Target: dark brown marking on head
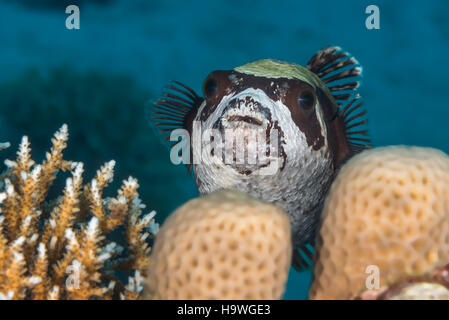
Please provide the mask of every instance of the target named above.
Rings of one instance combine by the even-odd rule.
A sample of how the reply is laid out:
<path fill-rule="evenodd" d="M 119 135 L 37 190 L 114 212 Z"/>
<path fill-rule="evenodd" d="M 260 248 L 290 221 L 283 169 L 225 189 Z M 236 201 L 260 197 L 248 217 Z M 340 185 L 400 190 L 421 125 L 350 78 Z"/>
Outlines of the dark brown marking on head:
<path fill-rule="evenodd" d="M 200 121 L 204 121 L 208 119 L 210 115 L 214 112 L 216 108 L 219 104 L 224 96 L 230 93 L 233 87 L 233 83 L 229 77 L 232 71 L 223 71 L 219 70 L 213 72 L 208 76 L 204 82 L 203 87 L 203 93 L 205 94 L 206 104 L 201 113 L 199 117 Z M 207 89 L 212 81 L 216 84 L 216 89 L 213 95 L 207 95 Z"/>
<path fill-rule="evenodd" d="M 316 96 L 315 90 L 308 84 L 299 80 L 290 80 L 289 78 L 288 89 L 282 97 L 283 104 L 287 106 L 291 113 L 292 119 L 301 131 L 305 134 L 308 145 L 313 147 L 314 150 L 318 150 L 322 148 L 325 143 L 325 137 L 322 136 L 322 129 L 316 115 L 315 105 L 314 107 L 306 109 L 299 105 L 298 99 L 305 91 Z"/>
<path fill-rule="evenodd" d="M 329 148 L 333 157 L 334 168 L 339 167 L 346 159 L 350 157 L 352 153 L 347 141 L 345 133 L 345 128 L 343 120 L 341 117 L 338 117 L 338 110 L 335 102 L 328 97 L 323 90 L 318 88 L 317 91 L 317 95 L 321 105 L 323 113 L 324 121 L 327 126 L 327 135 Z"/>
<path fill-rule="evenodd" d="M 270 141 L 271 132 L 268 132 L 268 129 L 269 129 L 270 131 L 272 126 L 278 133 L 279 134 L 278 139 L 278 143 L 279 153 L 278 157 L 281 157 L 283 160 L 282 167 L 281 165 L 280 172 L 281 170 L 282 172 L 285 167 L 287 160 L 287 156 L 284 149 L 283 145 L 285 144 L 285 139 L 284 132 L 280 126 L 279 127 L 278 121 L 275 121 L 275 123 L 270 122 L 270 127 L 267 129 L 267 140 Z M 269 151 L 271 149 L 268 149 L 268 153 Z"/>

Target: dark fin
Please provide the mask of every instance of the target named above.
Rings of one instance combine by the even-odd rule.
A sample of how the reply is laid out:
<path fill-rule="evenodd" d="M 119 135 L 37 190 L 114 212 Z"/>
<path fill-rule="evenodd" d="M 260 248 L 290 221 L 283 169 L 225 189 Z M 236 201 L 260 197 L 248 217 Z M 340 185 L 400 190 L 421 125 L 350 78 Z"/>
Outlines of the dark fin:
<path fill-rule="evenodd" d="M 302 272 L 312 268 L 313 264 L 313 257 L 314 251 L 313 244 L 307 244 L 300 247 L 298 247 L 293 249 L 292 260 L 292 265 L 295 270 L 299 272 Z"/>
<path fill-rule="evenodd" d="M 174 146 L 179 141 L 173 142 L 170 141 L 170 135 L 174 129 L 184 129 L 188 131 L 191 136 L 192 130 L 192 123 L 199 107 L 204 100 L 203 98 L 197 95 L 193 89 L 177 81 L 173 81 L 172 83 L 166 86 L 166 90 L 163 92 L 162 97 L 150 103 L 149 112 L 150 125 L 151 125 L 163 143 L 170 148 Z M 190 174 L 192 166 L 191 164 L 187 164 L 187 168 Z M 182 149 L 182 153 L 191 151 Z M 190 148 L 190 140 L 186 145 Z"/>
<path fill-rule="evenodd" d="M 307 64 L 307 68 L 316 74 L 326 85 L 335 99 L 339 107 L 335 117 L 340 117 L 343 123 L 345 137 L 352 155 L 371 147 L 366 128 L 367 120 L 365 117 L 367 112 L 362 107 L 363 103 L 360 96 L 357 91 L 361 83 L 362 73 L 362 68 L 358 61 L 351 55 L 347 52 L 343 51 L 340 47 L 326 47 L 315 54 Z"/>
<path fill-rule="evenodd" d="M 306 67 L 313 72 L 324 82 L 339 105 L 342 105 L 353 97 L 361 83 L 362 72 L 362 68 L 358 61 L 351 55 L 347 52 L 343 51 L 340 47 L 326 47 L 316 53 L 309 61 Z"/>
<path fill-rule="evenodd" d="M 353 154 L 359 153 L 360 152 L 371 147 L 370 145 L 370 141 L 366 127 L 367 122 L 366 115 L 366 111 L 363 107 L 363 103 L 361 98 L 359 94 L 356 94 L 353 99 L 349 101 L 347 105 L 339 111 L 339 116 L 343 122 L 344 132 L 347 142 Z"/>

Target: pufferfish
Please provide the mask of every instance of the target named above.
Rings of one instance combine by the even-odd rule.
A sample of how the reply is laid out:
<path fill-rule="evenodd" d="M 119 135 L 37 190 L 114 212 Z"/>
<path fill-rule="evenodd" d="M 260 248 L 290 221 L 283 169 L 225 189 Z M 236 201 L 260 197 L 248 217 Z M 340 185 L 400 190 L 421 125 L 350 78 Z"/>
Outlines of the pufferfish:
<path fill-rule="evenodd" d="M 291 224 L 293 246 L 292 265 L 300 272 L 311 265 L 316 231 L 325 197 L 337 171 L 345 161 L 355 154 L 370 146 L 364 126 L 367 122 L 358 90 L 360 84 L 362 68 L 356 59 L 338 47 L 327 47 L 314 54 L 305 67 L 292 63 L 269 59 L 252 62 L 231 70 L 220 70 L 211 72 L 203 83 L 203 98 L 188 86 L 177 81 L 170 84 L 163 96 L 152 104 L 151 115 L 153 123 L 161 134 L 167 134 L 177 129 L 184 129 L 192 140 L 183 151 L 191 160 L 196 157 L 201 161 L 187 163 L 190 172 L 193 166 L 194 177 L 200 194 L 207 194 L 220 189 L 231 188 L 245 192 L 255 197 L 281 206 L 288 214 Z M 215 129 L 223 133 L 227 129 L 252 130 L 263 130 L 268 138 L 272 131 L 277 130 L 278 151 L 270 157 L 270 151 L 266 151 L 266 160 L 258 163 L 240 163 L 225 161 L 212 149 L 210 153 L 202 151 L 212 143 L 200 135 L 208 129 Z M 278 169 L 272 174 L 260 174 L 260 170 L 273 161 L 278 162 Z M 222 152 L 235 155 L 235 144 L 228 144 L 228 150 L 224 146 Z M 250 150 L 252 141 L 245 138 L 244 142 Z M 166 136 L 164 140 L 169 141 L 170 137 Z"/>

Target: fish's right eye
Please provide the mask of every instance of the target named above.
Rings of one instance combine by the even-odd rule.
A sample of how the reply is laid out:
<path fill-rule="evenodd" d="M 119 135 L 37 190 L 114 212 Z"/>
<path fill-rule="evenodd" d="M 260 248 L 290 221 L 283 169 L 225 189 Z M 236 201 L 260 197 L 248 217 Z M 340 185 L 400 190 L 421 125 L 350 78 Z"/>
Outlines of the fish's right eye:
<path fill-rule="evenodd" d="M 218 90 L 218 81 L 213 78 L 208 78 L 205 82 L 203 86 L 203 92 L 206 99 L 212 98 L 213 97 L 217 94 Z"/>

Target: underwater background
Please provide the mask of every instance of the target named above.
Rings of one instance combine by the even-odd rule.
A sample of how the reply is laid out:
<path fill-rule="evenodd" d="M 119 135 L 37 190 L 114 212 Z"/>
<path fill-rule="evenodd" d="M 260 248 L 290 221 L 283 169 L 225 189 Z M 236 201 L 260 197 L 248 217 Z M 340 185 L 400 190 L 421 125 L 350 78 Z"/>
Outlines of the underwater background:
<path fill-rule="evenodd" d="M 88 180 L 104 162 L 113 159 L 117 161 L 115 180 L 110 190 L 115 190 L 123 179 L 131 175 L 139 180 L 141 197 L 148 207 L 158 212 L 158 222 L 162 223 L 166 216 L 181 204 L 198 195 L 193 178 L 184 167 L 171 164 L 168 151 L 158 140 L 145 117 L 145 103 L 158 95 L 165 84 L 175 79 L 183 82 L 200 92 L 203 81 L 210 72 L 217 69 L 230 69 L 256 59 L 273 58 L 305 65 L 315 52 L 325 46 L 338 45 L 353 54 L 364 67 L 364 79 L 360 91 L 368 111 L 370 137 L 374 146 L 401 144 L 435 147 L 449 153 L 449 80 L 449 1 L 425 1 L 278 1 L 230 0 L 200 1 L 150 0 L 0 0 L 0 141 L 9 141 L 12 147 L 2 152 L 2 159 L 13 159 L 22 135 L 30 136 L 33 157 L 40 161 L 49 147 L 49 138 L 64 123 L 68 123 L 70 136 L 66 158 L 84 162 Z M 306 299 L 312 272 L 298 273 L 291 269 L 285 299 Z M 65 7 L 70 4 L 79 5 L 81 14 L 80 30 L 65 29 Z M 367 30 L 365 8 L 373 3 L 380 8 L 380 30 Z"/>

